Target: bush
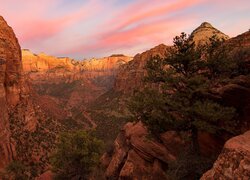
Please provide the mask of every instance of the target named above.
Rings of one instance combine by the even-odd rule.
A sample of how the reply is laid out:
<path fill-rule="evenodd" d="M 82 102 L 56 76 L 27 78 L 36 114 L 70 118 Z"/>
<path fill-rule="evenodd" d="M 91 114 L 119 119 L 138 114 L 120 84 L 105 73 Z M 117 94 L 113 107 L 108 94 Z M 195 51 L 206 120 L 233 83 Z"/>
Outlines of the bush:
<path fill-rule="evenodd" d="M 60 135 L 59 142 L 57 145 L 56 151 L 53 155 L 51 159 L 53 170 L 57 175 L 56 177 L 59 179 L 64 179 L 77 178 L 86 179 L 93 169 L 95 167 L 98 165 L 103 145 L 102 141 L 98 140 L 93 136 L 93 132 L 81 131 L 77 131 L 75 132 L 67 133 L 63 133 Z"/>

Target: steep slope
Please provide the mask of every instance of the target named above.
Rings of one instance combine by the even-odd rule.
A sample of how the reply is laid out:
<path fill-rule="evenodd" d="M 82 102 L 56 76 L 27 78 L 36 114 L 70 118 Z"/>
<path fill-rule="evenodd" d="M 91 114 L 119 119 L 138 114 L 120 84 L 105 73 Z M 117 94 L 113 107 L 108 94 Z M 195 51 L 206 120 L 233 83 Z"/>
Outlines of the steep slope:
<path fill-rule="evenodd" d="M 0 168 L 2 168 L 8 164 L 14 157 L 15 153 L 15 149 L 13 143 L 11 143 L 10 134 L 9 109 L 15 107 L 20 100 L 21 92 L 23 84 L 22 83 L 22 74 L 21 54 L 20 47 L 13 31 L 11 27 L 9 27 L 4 19 L 0 15 L 0 74 L 1 72 L 0 79 L 0 107 L 1 111 L 0 120 L 0 153 L 1 155 Z"/>
<path fill-rule="evenodd" d="M 115 84 L 114 87 L 115 91 L 122 91 L 126 93 L 132 92 L 133 90 L 140 89 L 141 86 L 143 86 L 143 78 L 146 74 L 145 66 L 147 61 L 152 57 L 158 55 L 161 57 L 165 57 L 170 47 L 163 44 L 161 44 L 151 49 L 140 54 L 137 54 L 133 59 L 133 60 L 123 66 L 122 67 L 118 72 L 115 80 Z"/>
<path fill-rule="evenodd" d="M 31 178 L 44 171 L 45 168 L 48 167 L 49 160 L 49 156 L 54 146 L 57 134 L 63 127 L 52 118 L 47 116 L 36 103 L 34 99 L 35 94 L 30 87 L 26 77 L 23 72 L 21 57 L 21 50 L 16 37 L 12 29 L 7 24 L 4 19 L 0 17 L 0 74 L 1 72 L 0 81 L 0 107 L 1 111 L 0 118 L 0 152 L 1 156 L 0 167 L 1 171 L 13 161 L 19 161 L 25 167 L 27 175 Z"/>

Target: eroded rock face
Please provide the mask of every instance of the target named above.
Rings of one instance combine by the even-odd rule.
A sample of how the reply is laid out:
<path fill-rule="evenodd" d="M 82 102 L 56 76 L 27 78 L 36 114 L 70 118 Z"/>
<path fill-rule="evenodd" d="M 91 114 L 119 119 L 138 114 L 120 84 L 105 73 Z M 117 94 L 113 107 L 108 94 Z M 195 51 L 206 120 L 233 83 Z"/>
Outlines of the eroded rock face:
<path fill-rule="evenodd" d="M 217 38 L 226 40 L 229 39 L 229 36 L 226 35 L 217 29 L 213 27 L 210 23 L 206 22 L 203 22 L 202 24 L 191 33 L 191 37 L 193 41 L 197 44 L 204 44 L 208 42 L 209 42 L 209 38 L 210 38 L 214 35 L 218 36 L 217 37 Z"/>
<path fill-rule="evenodd" d="M 49 154 L 54 146 L 56 137 L 59 130 L 58 125 L 53 118 L 47 117 L 38 105 L 33 101 L 34 97 L 34 93 L 30 87 L 26 77 L 23 72 L 20 47 L 13 31 L 7 24 L 4 19 L 0 16 L 0 91 L 0 165 L 0 171 L 4 171 L 4 169 L 12 160 L 19 161 L 26 167 L 30 168 L 28 173 L 33 179 L 35 175 L 40 173 L 48 166 Z"/>
<path fill-rule="evenodd" d="M 21 80 L 22 73 L 21 52 L 20 47 L 17 39 L 11 27 L 9 27 L 5 20 L 0 15 L 0 107 L 1 111 L 0 120 L 0 153 L 1 155 L 0 168 L 2 168 L 8 164 L 13 158 L 14 154 L 14 148 L 12 142 L 11 144 L 10 135 L 9 109 L 15 107 L 18 102 L 19 102 L 22 85 Z"/>
<path fill-rule="evenodd" d="M 109 155 L 107 153 L 103 155 L 102 159 L 103 165 L 107 168 L 105 174 L 107 178 L 134 179 L 155 179 L 156 177 L 160 179 L 165 179 L 166 175 L 163 168 L 167 163 L 175 160 L 178 153 L 178 149 L 184 146 L 184 142 L 176 132 L 172 131 L 166 132 L 161 135 L 161 140 L 165 143 L 161 143 L 154 139 L 151 139 L 147 130 L 145 126 L 140 122 L 136 123 L 127 123 L 122 130 L 118 136 L 114 143 L 114 149 L 113 154 Z M 174 144 L 176 148 L 170 147 Z"/>
<path fill-rule="evenodd" d="M 234 137 L 227 141 L 221 153 L 218 158 L 214 164 L 212 169 L 208 171 L 202 176 L 201 180 L 225 179 L 249 179 L 250 175 L 250 131 L 247 131 L 247 132 L 239 136 Z"/>
<path fill-rule="evenodd" d="M 44 54 L 46 53 L 35 54 L 30 51 L 26 49 L 22 50 L 23 67 L 25 72 L 28 73 L 32 73 L 43 72 L 48 74 L 49 73 L 56 72 L 58 76 L 62 73 L 65 75 L 69 74 L 73 76 L 75 74 L 79 74 L 79 75 L 88 73 L 89 74 L 93 73 L 93 76 L 98 76 L 105 75 L 108 73 L 110 74 L 117 70 L 121 65 L 126 63 L 130 61 L 132 58 L 127 56 L 119 55 L 121 56 L 113 56 L 96 59 L 94 58 L 89 60 L 79 61 L 65 57 L 58 58 L 58 57 L 51 56 Z"/>
<path fill-rule="evenodd" d="M 114 87 L 115 91 L 120 91 L 126 93 L 130 93 L 137 89 L 144 87 L 143 78 L 145 77 L 146 73 L 145 65 L 150 58 L 155 56 L 158 55 L 161 57 L 166 57 L 167 53 L 170 48 L 170 47 L 163 44 L 161 44 L 149 50 L 144 52 L 141 54 L 137 54 L 132 61 L 131 61 L 120 68 L 117 74 Z"/>

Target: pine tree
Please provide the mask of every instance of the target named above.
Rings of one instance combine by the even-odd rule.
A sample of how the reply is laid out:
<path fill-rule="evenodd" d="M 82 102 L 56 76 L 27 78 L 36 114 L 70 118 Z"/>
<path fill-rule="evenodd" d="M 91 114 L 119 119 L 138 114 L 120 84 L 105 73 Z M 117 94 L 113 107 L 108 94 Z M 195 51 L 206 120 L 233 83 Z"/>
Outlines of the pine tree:
<path fill-rule="evenodd" d="M 147 89 L 142 92 L 137 92 L 130 104 L 132 110 L 137 117 L 146 124 L 153 134 L 157 134 L 168 130 L 185 131 L 190 132 L 191 135 L 193 151 L 199 155 L 198 132 L 200 130 L 212 133 L 217 133 L 223 130 L 232 133 L 236 132 L 230 125 L 235 125 L 234 117 L 236 115 L 234 107 L 227 107 L 217 102 L 212 98 L 211 89 L 220 83 L 226 78 L 230 79 L 233 71 L 237 68 L 232 62 L 228 60 L 225 49 L 219 50 L 221 46 L 221 41 L 214 37 L 210 39 L 210 43 L 204 46 L 196 45 L 184 32 L 181 35 L 174 38 L 174 46 L 167 58 L 163 59 L 158 56 L 152 58 L 147 64 L 147 69 L 148 75 L 146 79 L 148 83 L 155 83 L 159 85 L 159 89 Z"/>

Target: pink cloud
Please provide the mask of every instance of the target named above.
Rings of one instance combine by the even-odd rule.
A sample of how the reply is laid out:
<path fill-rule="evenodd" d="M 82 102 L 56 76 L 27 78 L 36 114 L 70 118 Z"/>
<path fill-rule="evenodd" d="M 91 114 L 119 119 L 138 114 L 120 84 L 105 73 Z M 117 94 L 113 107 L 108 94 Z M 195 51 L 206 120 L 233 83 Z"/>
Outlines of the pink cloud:
<path fill-rule="evenodd" d="M 35 42 L 39 40 L 44 40 L 58 34 L 73 25 L 73 24 L 85 19 L 90 16 L 93 15 L 94 11 L 89 12 L 88 10 L 94 6 L 97 11 L 100 7 L 96 0 L 91 0 L 87 3 L 77 9 L 76 11 L 63 14 L 56 17 L 52 17 L 48 15 L 48 10 L 53 7 L 57 7 L 61 0 L 45 0 L 41 1 L 27 0 L 26 3 L 21 4 L 20 7 L 16 8 L 15 7 L 16 4 L 20 4 L 18 0 L 10 0 L 5 2 L 1 4 L 0 11 L 2 8 L 8 18 L 8 22 L 13 25 L 13 29 L 14 29 L 21 43 Z M 4 10 L 8 8 L 10 5 L 12 8 L 13 12 L 8 11 Z"/>
<path fill-rule="evenodd" d="M 97 50 L 105 52 L 113 48 L 125 48 L 123 47 L 131 48 L 135 46 L 139 45 L 143 43 L 149 43 L 157 45 L 158 44 L 165 42 L 167 38 L 171 39 L 180 32 L 177 32 L 177 29 L 182 27 L 182 28 L 189 25 L 189 24 L 193 22 L 193 17 L 189 17 L 188 19 L 180 19 L 176 18 L 172 19 L 158 21 L 153 23 L 149 24 L 142 25 L 126 31 L 119 32 L 107 34 L 97 41 L 96 43 L 92 44 L 84 45 L 77 47 L 73 48 L 66 53 L 74 53 L 83 52 L 81 53 L 93 52 Z"/>
<path fill-rule="evenodd" d="M 167 15 L 171 13 L 172 12 L 180 10 L 196 5 L 200 3 L 205 0 L 182 0 L 176 2 L 168 3 L 165 1 L 158 1 L 153 4 L 152 3 L 148 3 L 150 9 L 146 9 L 146 11 L 144 10 L 142 2 L 141 2 L 137 4 L 133 5 L 124 11 L 119 15 L 117 16 L 120 17 L 116 19 L 111 21 L 108 25 L 117 24 L 117 22 L 119 22 L 116 28 L 118 31 L 118 29 L 122 29 L 131 25 L 135 23 L 137 23 L 150 18 L 151 19 L 162 16 L 163 15 Z"/>
<path fill-rule="evenodd" d="M 181 26 L 183 27 L 186 23 L 191 21 L 184 18 L 182 19 L 177 16 L 170 18 L 167 22 L 166 18 L 161 21 L 144 22 L 146 20 L 149 18 L 153 19 L 164 15 L 169 14 L 177 10 L 182 10 L 189 7 L 193 6 L 201 2 L 197 0 L 182 0 L 177 2 L 171 3 L 161 3 L 164 1 L 158 1 L 152 5 L 144 1 L 140 1 L 127 7 L 124 11 L 120 12 L 113 20 L 104 22 L 98 30 L 101 29 L 103 30 L 96 33 L 92 33 L 89 39 L 96 39 L 96 42 L 89 43 L 84 45 L 80 45 L 66 50 L 66 53 L 80 53 L 78 52 L 86 53 L 97 50 L 105 51 L 105 49 L 111 49 L 115 47 L 119 47 L 123 46 L 130 47 L 135 45 L 141 43 L 146 40 L 151 43 L 159 42 L 167 36 L 167 33 L 173 35 L 170 30 L 176 29 Z M 140 24 L 128 29 L 123 29 L 133 24 L 139 22 L 143 22 Z M 138 8 L 145 4 L 144 8 Z"/>

